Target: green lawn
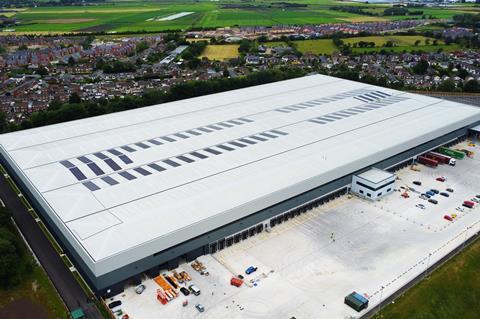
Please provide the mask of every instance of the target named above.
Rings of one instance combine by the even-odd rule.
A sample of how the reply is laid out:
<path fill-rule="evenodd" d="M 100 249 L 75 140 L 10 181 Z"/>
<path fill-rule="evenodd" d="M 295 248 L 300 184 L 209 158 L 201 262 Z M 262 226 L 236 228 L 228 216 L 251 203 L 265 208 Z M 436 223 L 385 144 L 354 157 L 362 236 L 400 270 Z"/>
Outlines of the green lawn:
<path fill-rule="evenodd" d="M 308 52 L 316 54 L 325 54 L 329 55 L 333 53 L 334 51 L 338 50 L 336 46 L 333 43 L 331 39 L 316 39 L 318 40 L 313 40 L 293 41 L 296 45 L 298 50 L 303 53 L 307 53 Z"/>
<path fill-rule="evenodd" d="M 480 310 L 480 278 L 479 274 L 480 266 L 480 240 L 477 241 L 450 261 L 437 270 L 432 273 L 429 279 L 423 281 L 416 286 L 409 290 L 392 304 L 383 309 L 381 315 L 382 318 L 408 319 L 452 319 L 456 318 L 467 319 L 475 319 L 479 318 Z"/>

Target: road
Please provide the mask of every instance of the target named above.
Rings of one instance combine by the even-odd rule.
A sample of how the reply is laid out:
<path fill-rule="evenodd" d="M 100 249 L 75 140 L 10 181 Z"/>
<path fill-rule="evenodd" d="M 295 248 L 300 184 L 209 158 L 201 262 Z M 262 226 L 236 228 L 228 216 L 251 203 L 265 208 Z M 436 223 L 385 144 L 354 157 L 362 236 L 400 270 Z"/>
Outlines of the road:
<path fill-rule="evenodd" d="M 9 185 L 4 177 L 0 177 L 0 196 L 6 207 L 12 212 L 14 220 L 45 270 L 70 311 L 79 307 L 83 309 L 87 318 L 96 319 L 102 319 L 102 316 L 95 304 L 88 300 L 88 297 L 78 282 L 57 253 L 32 216 Z"/>

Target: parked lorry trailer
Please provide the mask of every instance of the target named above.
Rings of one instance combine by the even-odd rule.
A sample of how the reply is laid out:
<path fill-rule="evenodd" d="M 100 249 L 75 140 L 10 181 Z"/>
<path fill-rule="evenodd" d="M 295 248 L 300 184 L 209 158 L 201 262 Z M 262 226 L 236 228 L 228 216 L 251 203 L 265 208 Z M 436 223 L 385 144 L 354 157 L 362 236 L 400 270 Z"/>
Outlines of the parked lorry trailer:
<path fill-rule="evenodd" d="M 455 166 L 456 162 L 456 161 L 454 158 L 441 154 L 434 152 L 430 152 L 425 154 L 425 157 L 438 161 L 439 163 L 446 164 L 453 166 Z"/>
<path fill-rule="evenodd" d="M 445 155 L 450 156 L 456 159 L 463 160 L 465 157 L 465 153 L 454 150 L 444 147 L 440 147 L 438 150 L 438 152 Z"/>
<path fill-rule="evenodd" d="M 438 161 L 433 159 L 431 159 L 422 155 L 423 156 L 418 156 L 417 159 L 418 162 L 427 166 L 433 167 L 437 167 L 438 165 Z"/>

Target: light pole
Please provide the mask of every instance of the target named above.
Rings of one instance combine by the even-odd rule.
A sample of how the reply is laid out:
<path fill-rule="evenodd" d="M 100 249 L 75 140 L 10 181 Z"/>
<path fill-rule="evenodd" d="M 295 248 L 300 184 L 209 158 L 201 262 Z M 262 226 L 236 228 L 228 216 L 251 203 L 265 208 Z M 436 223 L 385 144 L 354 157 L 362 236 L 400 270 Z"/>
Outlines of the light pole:
<path fill-rule="evenodd" d="M 427 278 L 429 265 L 430 261 L 430 256 L 431 258 L 432 253 L 429 253 L 427 261 L 426 269 L 425 270 L 424 279 Z"/>
<path fill-rule="evenodd" d="M 382 300 L 383 296 L 383 291 L 385 287 L 383 286 L 381 286 L 380 295 L 379 310 L 379 318 L 381 318 Z"/>

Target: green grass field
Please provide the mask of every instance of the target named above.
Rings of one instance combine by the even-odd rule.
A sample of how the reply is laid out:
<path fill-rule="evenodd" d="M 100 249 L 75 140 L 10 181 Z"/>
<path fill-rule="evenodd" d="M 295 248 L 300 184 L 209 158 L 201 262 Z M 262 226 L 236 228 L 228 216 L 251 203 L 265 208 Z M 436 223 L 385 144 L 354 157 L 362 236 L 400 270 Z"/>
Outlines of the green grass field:
<path fill-rule="evenodd" d="M 238 51 L 239 45 L 237 44 L 228 44 L 226 45 L 208 45 L 200 57 L 205 57 L 209 59 L 210 60 L 216 60 L 221 61 L 230 59 L 235 58 L 239 56 L 239 52 Z"/>
<path fill-rule="evenodd" d="M 480 241 L 478 240 L 469 247 L 440 268 L 432 273 L 429 279 L 423 281 L 416 286 L 409 290 L 392 304 L 383 309 L 381 315 L 375 318 L 415 319 L 451 319 L 455 318 L 470 319 L 475 319 L 479 318 L 480 310 L 480 277 L 478 274 L 480 267 Z"/>
<path fill-rule="evenodd" d="M 336 2 L 332 0 L 299 0 L 294 2 L 307 4 L 307 7 L 289 8 L 271 7 L 271 1 L 261 0 L 247 3 L 240 0 L 230 0 L 228 4 L 244 5 L 248 4 L 256 6 L 252 8 L 223 8 L 224 3 L 205 0 L 194 2 L 183 0 L 171 0 L 163 2 L 140 0 L 127 0 L 102 5 L 88 6 L 44 7 L 30 8 L 20 11 L 15 15 L 21 24 L 13 29 L 18 32 L 36 32 L 40 33 L 51 32 L 112 31 L 122 32 L 139 31 L 185 30 L 190 28 L 262 25 L 267 26 L 279 24 L 312 24 L 344 22 L 379 21 L 387 19 L 398 19 L 413 18 L 408 16 L 398 17 L 372 17 L 330 10 L 331 5 L 354 5 L 365 6 L 364 4 L 343 2 Z M 447 18 L 462 12 L 480 12 L 479 8 L 462 6 L 451 9 L 427 8 L 423 11 L 427 14 L 431 14 L 438 18 Z M 156 18 L 168 16 L 183 12 L 194 12 L 193 14 L 169 21 L 155 21 Z M 386 6 L 368 4 L 368 10 L 382 12 Z"/>

